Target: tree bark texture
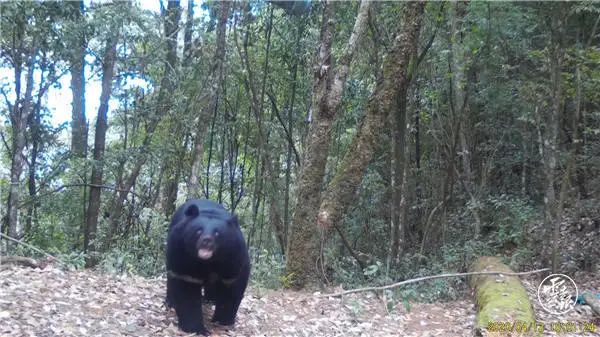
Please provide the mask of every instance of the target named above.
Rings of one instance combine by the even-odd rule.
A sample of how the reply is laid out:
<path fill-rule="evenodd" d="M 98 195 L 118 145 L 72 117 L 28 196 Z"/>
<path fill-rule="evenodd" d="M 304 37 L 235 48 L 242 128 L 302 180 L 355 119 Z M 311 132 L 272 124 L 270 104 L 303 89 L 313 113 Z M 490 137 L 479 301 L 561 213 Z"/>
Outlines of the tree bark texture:
<path fill-rule="evenodd" d="M 37 189 L 37 184 L 36 173 L 38 166 L 38 158 L 40 154 L 40 148 L 42 144 L 41 133 L 42 126 L 41 119 L 42 99 L 43 95 L 38 94 L 32 113 L 29 116 L 29 122 L 28 120 L 31 147 L 30 154 L 28 176 L 28 187 L 29 197 L 31 201 L 28 207 L 24 233 L 29 233 L 33 224 L 34 217 L 36 217 L 38 202 L 36 199 Z M 43 93 L 44 91 L 43 87 L 46 81 L 44 75 L 48 67 L 48 60 L 45 55 L 41 60 L 40 69 L 41 77 L 38 84 L 39 86 L 38 93 Z"/>
<path fill-rule="evenodd" d="M 542 132 L 542 141 L 543 153 L 542 160 L 544 168 L 545 182 L 544 205 L 545 205 L 547 221 L 551 222 L 555 214 L 556 194 L 554 183 L 555 177 L 555 172 L 558 161 L 558 147 L 562 110 L 564 105 L 562 76 L 561 72 L 565 52 L 562 44 L 564 32 L 564 13 L 558 13 L 563 6 L 559 6 L 553 10 L 553 14 L 550 19 L 551 35 L 551 45 L 549 49 L 550 52 L 548 56 L 552 94 L 551 105 L 544 115 L 545 132 Z"/>
<path fill-rule="evenodd" d="M 391 114 L 397 111 L 401 99 L 405 100 L 408 87 L 407 72 L 412 51 L 416 46 L 424 8 L 424 2 L 411 2 L 406 5 L 404 16 L 404 23 L 402 29 L 395 38 L 392 49 L 385 59 L 383 66 L 383 75 L 369 101 L 366 115 L 339 168 L 323 196 L 318 216 L 318 224 L 328 232 L 332 225 L 338 223 L 351 205 L 356 199 L 356 192 L 361 183 L 365 171 L 372 158 L 373 154 L 381 139 L 383 124 L 386 118 Z"/>
<path fill-rule="evenodd" d="M 164 181 L 163 212 L 168 219 L 174 212 L 176 205 L 175 205 L 179 189 L 179 183 L 182 171 L 182 165 L 178 161 L 184 157 L 185 148 L 183 148 L 184 136 L 182 123 L 176 117 L 171 119 L 169 127 L 171 136 L 173 135 L 171 145 L 172 151 L 168 152 L 163 161 Z M 179 2 L 170 2 L 165 16 L 164 29 L 165 38 L 168 38 L 167 54 L 159 97 L 159 106 L 164 106 L 163 110 L 157 113 L 164 113 L 170 109 L 172 102 L 169 93 L 177 87 L 174 79 L 178 77 L 176 70 L 180 64 L 177 55 L 177 35 L 181 13 Z M 193 0 L 188 0 L 188 8 L 185 27 L 184 38 L 184 59 L 181 64 L 183 70 L 185 58 L 189 56 L 191 46 L 191 42 L 193 11 Z"/>
<path fill-rule="evenodd" d="M 567 170 L 563 178 L 563 182 L 561 188 L 560 199 L 557 203 L 554 178 L 559 159 L 558 145 L 560 141 L 560 130 L 564 105 L 562 68 L 565 57 L 565 52 L 564 45 L 567 7 L 559 3 L 552 12 L 550 28 L 551 27 L 550 65 L 552 92 L 552 105 L 550 111 L 548 111 L 546 129 L 547 134 L 544 140 L 545 150 L 545 168 L 546 188 L 544 200 L 547 217 L 547 225 L 552 224 L 552 272 L 557 273 L 559 269 L 559 258 L 558 254 L 559 246 L 560 227 L 562 220 L 563 205 L 570 173 L 570 168 L 575 159 L 573 155 L 569 161 Z"/>
<path fill-rule="evenodd" d="M 320 44 L 315 71 L 312 104 L 315 114 L 307 136 L 307 144 L 301 165 L 298 181 L 298 190 L 297 205 L 293 219 L 288 249 L 286 271 L 290 279 L 290 286 L 294 288 L 302 288 L 306 285 L 317 280 L 315 262 L 319 254 L 317 239 L 317 233 L 316 218 L 320 203 L 320 199 L 330 140 L 331 127 L 341 100 L 350 65 L 367 25 L 370 2 L 362 0 L 350 39 L 336 69 L 333 66 L 332 46 L 335 27 L 332 2 L 325 2 Z"/>
<path fill-rule="evenodd" d="M 71 84 L 72 98 L 73 96 L 72 107 L 71 132 L 71 153 L 77 157 L 85 157 L 87 152 L 87 143 L 88 135 L 85 106 L 85 54 L 87 45 L 84 30 L 81 28 L 76 31 L 76 43 L 73 47 L 70 62 Z M 71 9 L 74 21 L 80 25 L 84 23 L 83 12 L 84 5 L 82 1 L 74 1 L 65 3 L 72 8 Z"/>
<path fill-rule="evenodd" d="M 26 133 L 27 121 L 34 108 L 33 101 L 34 69 L 35 57 L 37 50 L 29 55 L 27 62 L 26 88 L 22 100 L 18 99 L 21 92 L 17 91 L 17 100 L 13 106 L 13 110 L 10 116 L 11 122 L 11 129 L 13 138 L 11 156 L 10 185 L 8 199 L 7 215 L 8 235 L 14 238 L 18 238 L 19 234 L 18 221 L 18 211 L 20 199 L 20 191 L 19 184 L 24 165 L 23 154 L 26 143 Z M 22 64 L 15 65 L 15 78 L 19 83 L 22 69 Z M 15 86 L 20 91 L 20 83 Z"/>

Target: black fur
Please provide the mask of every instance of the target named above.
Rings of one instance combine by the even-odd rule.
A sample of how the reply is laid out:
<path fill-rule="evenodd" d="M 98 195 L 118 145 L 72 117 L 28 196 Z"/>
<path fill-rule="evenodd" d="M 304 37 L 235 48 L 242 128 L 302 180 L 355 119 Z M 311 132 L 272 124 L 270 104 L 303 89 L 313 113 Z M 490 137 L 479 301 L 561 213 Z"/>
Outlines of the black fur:
<path fill-rule="evenodd" d="M 202 300 L 215 301 L 215 310 L 212 320 L 223 325 L 233 325 L 237 312 L 249 279 L 250 263 L 246 245 L 236 216 L 225 210 L 220 204 L 207 200 L 192 199 L 188 201 L 175 212 L 170 225 L 167 243 L 167 259 L 166 264 L 168 272 L 166 304 L 176 309 L 179 327 L 184 331 L 209 334 L 203 323 Z"/>

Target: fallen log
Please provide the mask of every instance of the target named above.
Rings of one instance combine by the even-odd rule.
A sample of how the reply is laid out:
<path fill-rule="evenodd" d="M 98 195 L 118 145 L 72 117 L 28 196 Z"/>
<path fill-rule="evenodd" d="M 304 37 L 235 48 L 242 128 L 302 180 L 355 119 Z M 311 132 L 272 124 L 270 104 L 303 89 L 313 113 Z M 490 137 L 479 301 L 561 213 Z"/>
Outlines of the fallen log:
<path fill-rule="evenodd" d="M 490 270 L 506 272 L 508 274 L 486 275 L 475 275 L 470 278 L 470 285 L 474 290 L 477 309 L 477 316 L 475 324 L 475 336 L 483 336 L 482 331 L 486 330 L 496 336 L 510 336 L 509 331 L 516 332 L 525 332 L 535 325 L 535 315 L 527 293 L 520 280 L 516 277 L 507 275 L 514 272 L 496 257 L 480 257 L 469 269 L 473 272 L 478 272 Z"/>
<path fill-rule="evenodd" d="M 38 268 L 40 267 L 39 263 L 35 260 L 31 258 L 18 256 L 0 256 L 0 264 L 15 264 L 28 267 L 34 268 Z"/>

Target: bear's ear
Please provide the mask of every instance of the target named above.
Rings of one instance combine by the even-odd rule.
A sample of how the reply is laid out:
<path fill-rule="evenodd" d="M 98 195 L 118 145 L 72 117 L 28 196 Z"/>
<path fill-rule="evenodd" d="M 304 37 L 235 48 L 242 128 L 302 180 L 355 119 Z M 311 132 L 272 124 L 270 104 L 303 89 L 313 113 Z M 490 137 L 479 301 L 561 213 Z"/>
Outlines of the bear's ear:
<path fill-rule="evenodd" d="M 185 211 L 185 215 L 188 217 L 197 217 L 199 214 L 199 209 L 197 205 L 193 204 L 192 203 Z"/>
<path fill-rule="evenodd" d="M 228 221 L 228 224 L 235 227 L 239 227 L 239 223 L 237 215 L 233 214 Z"/>

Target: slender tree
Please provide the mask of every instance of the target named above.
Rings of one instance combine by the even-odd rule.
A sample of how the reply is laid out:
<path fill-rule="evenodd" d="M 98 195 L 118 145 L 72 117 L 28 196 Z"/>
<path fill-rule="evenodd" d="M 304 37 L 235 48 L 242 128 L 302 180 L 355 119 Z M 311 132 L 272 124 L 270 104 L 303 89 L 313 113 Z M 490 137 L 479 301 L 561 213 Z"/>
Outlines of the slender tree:
<path fill-rule="evenodd" d="M 123 210 L 125 199 L 130 193 L 141 171 L 149 156 L 149 147 L 155 133 L 157 127 L 166 114 L 167 115 L 172 108 L 173 102 L 171 94 L 176 88 L 177 74 L 176 69 L 178 69 L 179 61 L 177 54 L 177 37 L 179 30 L 179 25 L 181 14 L 180 1 L 169 1 L 167 9 L 164 15 L 165 19 L 164 24 L 164 31 L 166 42 L 166 58 L 164 64 L 164 71 L 157 97 L 156 104 L 151 112 L 144 130 L 144 136 L 131 170 L 112 202 L 112 206 L 109 221 L 110 226 L 105 245 L 110 245 L 118 228 L 119 221 Z"/>
<path fill-rule="evenodd" d="M 231 4 L 228 0 L 220 3 L 219 16 L 216 47 L 212 62 L 210 74 L 205 81 L 209 86 L 208 91 L 205 95 L 205 105 L 201 109 L 201 113 L 198 115 L 195 130 L 194 145 L 192 154 L 191 171 L 187 183 L 187 193 L 188 197 L 199 197 L 201 192 L 200 180 L 202 164 L 204 153 L 204 142 L 209 123 L 210 117 L 216 109 L 220 91 L 220 84 L 223 81 L 226 52 L 226 28 Z M 196 99 L 200 99 L 199 95 Z"/>
<path fill-rule="evenodd" d="M 85 33 L 85 19 L 83 15 L 84 9 L 84 5 L 83 1 L 70 1 L 66 3 L 69 6 L 74 24 L 72 46 L 69 62 L 70 64 L 72 100 L 71 137 L 71 153 L 77 157 L 85 157 L 87 152 L 87 140 L 88 136 L 85 106 L 85 59 L 87 44 Z"/>
<path fill-rule="evenodd" d="M 92 168 L 90 193 L 89 197 L 88 212 L 86 218 L 86 226 L 84 234 L 84 249 L 87 254 L 86 263 L 88 267 L 95 265 L 98 260 L 96 249 L 96 240 L 98 224 L 98 220 L 101 204 L 101 185 L 103 184 L 104 164 L 104 155 L 106 144 L 106 135 L 108 128 L 108 104 L 112 91 L 112 85 L 114 73 L 114 68 L 116 60 L 116 49 L 119 35 L 117 31 L 107 38 L 102 61 L 102 87 L 96 123 L 94 146 L 93 155 L 94 164 Z"/>

